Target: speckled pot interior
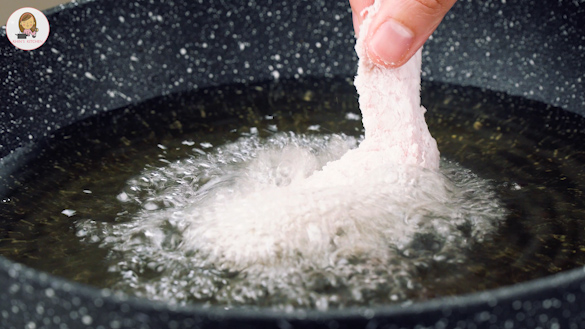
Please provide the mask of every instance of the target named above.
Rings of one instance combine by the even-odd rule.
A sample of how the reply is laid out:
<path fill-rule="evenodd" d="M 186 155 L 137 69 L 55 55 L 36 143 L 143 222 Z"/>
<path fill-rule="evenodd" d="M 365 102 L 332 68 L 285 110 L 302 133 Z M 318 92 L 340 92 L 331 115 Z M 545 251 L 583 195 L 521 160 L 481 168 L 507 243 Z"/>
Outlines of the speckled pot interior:
<path fill-rule="evenodd" d="M 3 34 L 0 43 L 0 194 L 7 194 L 11 186 L 10 174 L 56 130 L 93 115 L 163 95 L 210 86 L 310 76 L 320 77 L 353 76 L 356 66 L 350 8 L 347 1 L 254 1 L 219 0 L 215 1 L 101 0 L 75 2 L 46 11 L 52 30 L 46 44 L 34 51 L 22 51 L 13 47 Z M 0 328 L 212 328 L 398 328 L 402 327 L 463 328 L 491 327 L 500 328 L 557 328 L 584 327 L 585 320 L 585 270 L 577 269 L 527 283 L 472 295 L 439 299 L 419 304 L 372 309 L 285 314 L 204 309 L 197 306 L 178 307 L 127 297 L 66 281 L 25 267 L 0 257 Z M 460 0 L 424 48 L 423 79 L 487 88 L 544 102 L 584 116 L 585 109 L 585 0 L 535 2 L 529 1 L 487 1 Z"/>

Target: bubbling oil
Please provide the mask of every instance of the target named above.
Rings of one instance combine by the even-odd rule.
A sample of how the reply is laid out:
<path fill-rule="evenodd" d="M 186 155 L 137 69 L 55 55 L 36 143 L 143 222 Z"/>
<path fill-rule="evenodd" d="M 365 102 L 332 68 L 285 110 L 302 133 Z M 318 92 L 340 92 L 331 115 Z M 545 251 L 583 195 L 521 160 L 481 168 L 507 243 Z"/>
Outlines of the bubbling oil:
<path fill-rule="evenodd" d="M 128 222 L 106 225 L 90 220 L 76 221 L 77 233 L 81 239 L 118 252 L 121 258 L 110 270 L 122 274 L 116 289 L 131 289 L 146 298 L 182 303 L 201 300 L 224 305 L 269 305 L 276 308 L 314 307 L 319 309 L 376 303 L 386 300 L 404 301 L 424 288 L 417 279 L 417 269 L 433 262 L 456 265 L 465 261 L 465 249 L 479 242 L 496 227 L 504 212 L 488 182 L 452 162 L 444 161 L 440 172 L 398 165 L 381 167 L 363 174 L 359 173 L 345 181 L 305 188 L 302 184 L 329 162 L 336 160 L 357 145 L 358 139 L 340 134 L 306 135 L 279 133 L 263 139 L 254 134 L 204 152 L 194 152 L 188 157 L 155 169 L 147 170 L 129 180 L 117 200 L 142 208 Z M 143 275 L 149 271 L 156 279 Z"/>
<path fill-rule="evenodd" d="M 585 202 L 580 191 L 585 190 L 584 118 L 542 104 L 483 90 L 423 82 L 423 103 L 428 110 L 426 119 L 443 155 L 438 172 L 405 166 L 385 165 L 363 172 L 351 171 L 342 179 L 308 189 L 302 188 L 335 160 L 354 153 L 363 133 L 353 85 L 346 79 L 304 80 L 252 85 L 233 85 L 162 97 L 88 119 L 58 131 L 40 149 L 33 160 L 14 173 L 10 193 L 2 195 L 0 211 L 0 254 L 36 269 L 85 284 L 170 303 L 287 310 L 306 309 L 327 309 L 407 303 L 485 290 L 541 277 L 584 265 Z"/>

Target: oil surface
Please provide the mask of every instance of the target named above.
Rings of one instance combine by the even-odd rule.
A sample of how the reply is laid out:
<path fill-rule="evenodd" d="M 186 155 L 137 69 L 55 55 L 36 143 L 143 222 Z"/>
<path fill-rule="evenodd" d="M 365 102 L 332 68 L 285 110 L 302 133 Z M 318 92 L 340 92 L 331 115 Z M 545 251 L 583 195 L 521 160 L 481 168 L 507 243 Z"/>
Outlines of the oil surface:
<path fill-rule="evenodd" d="M 356 145 L 363 133 L 354 89 L 350 82 L 341 80 L 292 81 L 252 86 L 231 86 L 160 98 L 85 121 L 64 129 L 41 147 L 36 161 L 27 164 L 15 178 L 12 192 L 3 198 L 0 232 L 0 252 L 6 257 L 50 273 L 95 286 L 113 288 L 130 294 L 182 304 L 196 303 L 288 309 L 382 305 L 478 291 L 532 279 L 582 265 L 585 259 L 582 237 L 585 204 L 580 200 L 583 187 L 583 118 L 541 104 L 481 90 L 432 84 L 423 85 L 423 104 L 428 108 L 427 121 L 443 155 L 441 172 L 454 189 L 451 208 L 459 211 L 459 216 L 446 218 L 437 226 L 429 226 L 401 243 L 389 240 L 383 257 L 364 254 L 336 258 L 330 263 L 302 261 L 240 268 L 212 262 L 196 248 L 184 248 L 185 231 L 199 223 L 192 215 L 195 209 L 217 202 L 217 195 L 231 195 L 241 185 L 251 189 L 287 185 L 298 176 L 307 176 Z"/>

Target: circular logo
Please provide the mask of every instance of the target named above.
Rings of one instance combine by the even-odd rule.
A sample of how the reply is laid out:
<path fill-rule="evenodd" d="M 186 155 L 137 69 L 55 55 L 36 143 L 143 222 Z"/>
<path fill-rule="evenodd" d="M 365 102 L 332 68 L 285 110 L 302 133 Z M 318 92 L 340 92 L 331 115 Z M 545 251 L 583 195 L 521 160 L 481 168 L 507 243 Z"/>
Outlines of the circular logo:
<path fill-rule="evenodd" d="M 38 48 L 45 43 L 49 35 L 50 30 L 49 23 L 45 15 L 40 11 L 34 8 L 26 7 L 16 10 L 9 18 L 6 25 L 6 34 L 11 43 L 18 48 L 24 50 L 33 50 Z"/>

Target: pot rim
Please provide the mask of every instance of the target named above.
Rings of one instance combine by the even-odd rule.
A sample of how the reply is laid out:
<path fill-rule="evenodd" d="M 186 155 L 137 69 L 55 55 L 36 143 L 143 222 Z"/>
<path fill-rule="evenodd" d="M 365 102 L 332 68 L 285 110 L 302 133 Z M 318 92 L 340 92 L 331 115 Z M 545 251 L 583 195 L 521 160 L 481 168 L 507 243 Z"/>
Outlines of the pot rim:
<path fill-rule="evenodd" d="M 159 301 L 129 295 L 106 288 L 102 289 L 85 284 L 72 281 L 35 269 L 8 259 L 0 255 L 0 271 L 15 276 L 24 276 L 28 281 L 39 282 L 48 288 L 90 299 L 101 298 L 105 303 L 114 304 L 125 303 L 137 310 L 147 311 L 165 311 L 187 315 L 203 314 L 216 317 L 222 320 L 253 320 L 336 320 L 356 318 L 365 318 L 402 316 L 436 312 L 443 312 L 446 317 L 452 311 L 463 310 L 487 305 L 493 308 L 501 302 L 511 302 L 524 299 L 580 281 L 585 282 L 585 266 L 557 273 L 544 277 L 494 289 L 460 295 L 439 297 L 420 302 L 409 302 L 385 306 L 365 307 L 350 307 L 325 311 L 301 309 L 290 312 L 285 312 L 269 308 L 251 309 L 232 308 L 226 310 L 224 306 L 203 306 L 199 304 L 175 305 Z"/>

